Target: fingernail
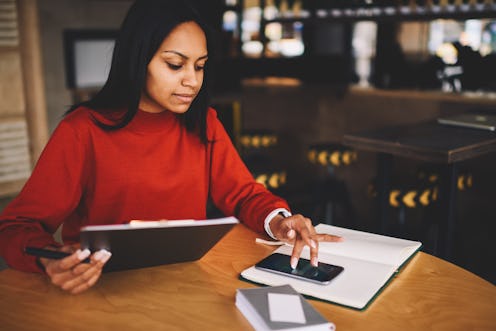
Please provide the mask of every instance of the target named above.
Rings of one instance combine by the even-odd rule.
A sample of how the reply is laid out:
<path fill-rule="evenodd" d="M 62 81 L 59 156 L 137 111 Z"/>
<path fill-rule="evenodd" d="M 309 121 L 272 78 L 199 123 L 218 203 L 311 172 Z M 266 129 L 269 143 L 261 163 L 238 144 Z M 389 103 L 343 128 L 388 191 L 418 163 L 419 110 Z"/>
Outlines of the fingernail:
<path fill-rule="evenodd" d="M 291 258 L 290 264 L 292 269 L 294 269 L 292 270 L 296 269 L 298 263 L 298 259 L 296 258 Z"/>
<path fill-rule="evenodd" d="M 77 255 L 78 259 L 82 261 L 83 260 L 87 258 L 91 253 L 89 249 L 84 249 L 82 252 L 79 248 L 76 252 L 77 252 Z"/>
<path fill-rule="evenodd" d="M 95 252 L 93 256 L 94 259 L 98 261 L 100 261 L 103 255 L 102 251 L 100 251 L 102 250 Z"/>
<path fill-rule="evenodd" d="M 313 257 L 311 260 L 311 264 L 315 267 L 318 267 L 318 259 L 317 257 Z"/>
<path fill-rule="evenodd" d="M 98 251 L 94 254 L 94 259 L 98 261 L 104 262 L 105 263 L 110 258 L 111 254 L 110 252 L 104 249 L 102 249 Z"/>
<path fill-rule="evenodd" d="M 295 234 L 295 231 L 292 229 L 288 231 L 287 236 L 289 238 L 293 238 Z"/>
<path fill-rule="evenodd" d="M 110 258 L 112 255 L 112 253 L 104 249 L 103 248 L 100 252 L 102 253 L 102 256 L 100 260 L 102 263 L 106 263 Z"/>
<path fill-rule="evenodd" d="M 310 246 L 313 248 L 317 248 L 316 242 L 313 240 L 310 241 Z"/>

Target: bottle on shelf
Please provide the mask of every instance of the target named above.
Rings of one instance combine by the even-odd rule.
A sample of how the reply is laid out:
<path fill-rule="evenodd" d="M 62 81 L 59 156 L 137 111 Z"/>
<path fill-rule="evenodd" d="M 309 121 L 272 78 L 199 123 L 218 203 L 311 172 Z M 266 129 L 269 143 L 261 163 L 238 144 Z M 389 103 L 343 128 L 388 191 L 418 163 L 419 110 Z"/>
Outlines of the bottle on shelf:
<path fill-rule="evenodd" d="M 275 6 L 274 1 L 275 0 L 266 0 L 265 5 L 263 12 L 263 16 L 265 20 L 269 21 L 275 19 L 279 16 L 279 11 L 277 7 Z"/>
<path fill-rule="evenodd" d="M 288 0 L 282 0 L 280 1 L 279 10 L 281 17 L 290 17 L 292 16 L 290 11 L 289 6 Z"/>

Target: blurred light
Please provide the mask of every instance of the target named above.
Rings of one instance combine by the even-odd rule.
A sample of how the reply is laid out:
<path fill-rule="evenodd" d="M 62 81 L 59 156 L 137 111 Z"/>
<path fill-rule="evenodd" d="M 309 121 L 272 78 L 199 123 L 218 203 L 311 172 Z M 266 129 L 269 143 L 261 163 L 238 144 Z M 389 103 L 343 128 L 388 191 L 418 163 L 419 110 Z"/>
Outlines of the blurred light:
<path fill-rule="evenodd" d="M 280 51 L 283 56 L 288 57 L 301 56 L 304 52 L 304 45 L 302 41 L 295 39 L 291 38 L 293 39 L 281 39 L 280 42 Z"/>
<path fill-rule="evenodd" d="M 274 22 L 275 23 L 270 23 L 266 25 L 265 30 L 265 34 L 268 39 L 272 41 L 276 41 L 281 39 L 282 37 L 282 26 L 280 23 Z"/>
<path fill-rule="evenodd" d="M 228 31 L 234 31 L 236 30 L 237 22 L 237 14 L 233 11 L 226 11 L 223 16 L 223 30 Z"/>
<path fill-rule="evenodd" d="M 247 56 L 252 57 L 257 57 L 261 56 L 263 49 L 263 44 L 259 41 L 247 41 L 243 43 L 242 48 L 243 53 Z"/>
<path fill-rule="evenodd" d="M 452 43 L 444 43 L 440 45 L 436 51 L 436 55 L 442 59 L 445 64 L 454 64 L 457 62 L 458 58 L 458 52 L 457 50 Z"/>

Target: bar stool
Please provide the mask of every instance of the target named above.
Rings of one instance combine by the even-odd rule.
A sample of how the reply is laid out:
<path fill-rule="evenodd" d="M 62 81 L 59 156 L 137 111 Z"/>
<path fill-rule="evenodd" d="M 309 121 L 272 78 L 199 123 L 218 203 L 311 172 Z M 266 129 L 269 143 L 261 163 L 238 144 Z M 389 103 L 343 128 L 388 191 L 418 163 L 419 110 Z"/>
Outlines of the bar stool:
<path fill-rule="evenodd" d="M 400 235 L 404 237 L 421 238 L 427 250 L 430 250 L 428 242 L 431 242 L 432 252 L 437 250 L 437 241 L 429 237 L 437 237 L 432 233 L 439 231 L 439 225 L 438 204 L 440 169 L 435 165 L 429 164 L 419 165 L 412 183 L 404 184 L 392 184 L 388 196 L 388 202 L 393 211 L 397 211 L 397 221 L 392 225 L 396 227 L 395 235 Z M 465 191 L 469 189 L 473 186 L 473 175 L 466 169 L 461 169 L 458 174 L 457 181 L 457 187 L 458 191 Z M 416 229 L 407 231 L 407 217 L 416 212 Z M 375 198 L 377 194 L 374 180 L 369 186 L 369 195 Z"/>
<path fill-rule="evenodd" d="M 255 150 L 273 147 L 278 144 L 278 138 L 277 134 L 271 131 L 267 130 L 250 130 L 248 131 L 246 130 L 241 133 L 240 138 L 240 146 L 246 150 L 253 149 L 257 149 Z"/>
<path fill-rule="evenodd" d="M 257 182 L 263 185 L 270 190 L 278 193 L 287 184 L 287 172 L 275 162 L 273 155 L 274 150 L 278 144 L 278 134 L 270 130 L 257 129 L 245 130 L 241 133 L 240 138 L 241 155 L 245 163 Z"/>
<path fill-rule="evenodd" d="M 314 182 L 313 189 L 313 200 L 315 205 L 312 217 L 314 219 L 323 218 L 327 224 L 333 224 L 338 216 L 338 211 L 342 211 L 342 220 L 349 226 L 354 224 L 354 213 L 349 193 L 345 182 L 337 178 L 336 174 L 336 170 L 341 167 L 346 167 L 357 161 L 357 153 L 352 149 L 336 143 L 321 143 L 308 146 L 307 159 L 313 164 L 325 168 L 325 175 Z"/>

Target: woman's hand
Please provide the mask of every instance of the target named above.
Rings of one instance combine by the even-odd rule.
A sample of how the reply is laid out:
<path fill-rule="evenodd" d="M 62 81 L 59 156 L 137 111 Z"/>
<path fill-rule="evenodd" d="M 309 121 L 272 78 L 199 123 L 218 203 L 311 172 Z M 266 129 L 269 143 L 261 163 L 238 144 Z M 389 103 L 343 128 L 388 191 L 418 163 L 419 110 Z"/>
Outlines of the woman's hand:
<path fill-rule="evenodd" d="M 298 263 L 298 260 L 305 245 L 309 246 L 310 250 L 310 261 L 313 266 L 318 266 L 318 243 L 322 241 L 329 242 L 338 242 L 343 240 L 341 237 L 327 234 L 317 234 L 310 219 L 298 214 L 286 218 L 281 215 L 275 216 L 270 222 L 270 228 L 274 236 L 279 240 L 294 244 L 290 262 L 292 268 L 295 269 Z"/>
<path fill-rule="evenodd" d="M 88 249 L 82 250 L 76 246 L 64 246 L 58 250 L 71 253 L 73 254 L 60 260 L 40 258 L 40 262 L 45 268 L 46 273 L 53 284 L 73 294 L 77 294 L 86 290 L 94 285 L 100 277 L 104 264 L 111 258 L 111 253 L 105 250 L 98 251 L 91 256 L 90 263 L 83 263 L 82 261 L 89 257 L 91 253 Z"/>

